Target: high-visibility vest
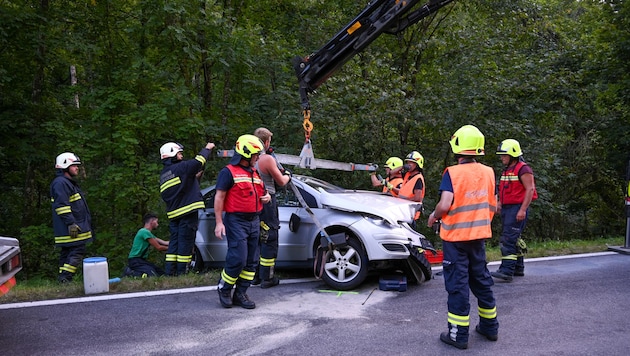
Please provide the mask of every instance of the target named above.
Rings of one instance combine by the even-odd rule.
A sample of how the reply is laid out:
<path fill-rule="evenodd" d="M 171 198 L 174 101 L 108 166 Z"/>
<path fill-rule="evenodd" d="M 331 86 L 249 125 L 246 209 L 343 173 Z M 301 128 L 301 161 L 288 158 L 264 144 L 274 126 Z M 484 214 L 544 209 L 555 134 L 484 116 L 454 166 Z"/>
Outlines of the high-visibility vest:
<path fill-rule="evenodd" d="M 496 210 L 495 179 L 493 169 L 478 162 L 473 162 L 452 166 L 447 168 L 453 187 L 453 202 L 448 212 L 443 216 L 440 231 L 440 236 L 444 241 L 457 242 L 491 238 L 492 234 L 491 227 L 491 221 Z"/>
<path fill-rule="evenodd" d="M 236 212 L 243 213 L 254 213 L 262 211 L 262 204 L 259 199 L 265 194 L 263 181 L 256 170 L 252 166 L 251 170 L 247 170 L 240 165 L 227 164 L 227 168 L 231 173 L 233 178 L 234 184 L 226 193 L 224 205 L 224 211 L 232 213 Z"/>
<path fill-rule="evenodd" d="M 525 188 L 518 176 L 521 168 L 527 164 L 519 160 L 513 167 L 508 167 L 504 169 L 500 178 L 499 189 L 499 200 L 502 205 L 517 204 L 523 203 L 525 195 Z M 534 186 L 534 193 L 531 200 L 537 199 L 538 195 Z"/>
<path fill-rule="evenodd" d="M 393 178 L 386 178 L 388 182 L 394 186 L 396 188 L 401 188 L 403 182 L 403 178 L 399 177 L 395 177 Z M 396 197 L 399 195 L 392 190 L 389 190 L 385 184 L 382 191 L 384 193 L 388 193 L 388 192 L 392 194 L 392 196 Z"/>
<path fill-rule="evenodd" d="M 425 184 L 424 178 L 422 173 L 418 172 L 418 173 L 412 176 L 406 175 L 403 181 L 402 187 L 399 192 L 399 197 L 411 200 L 414 196 L 414 188 L 418 179 L 422 180 L 422 198 L 424 198 L 426 185 Z"/>

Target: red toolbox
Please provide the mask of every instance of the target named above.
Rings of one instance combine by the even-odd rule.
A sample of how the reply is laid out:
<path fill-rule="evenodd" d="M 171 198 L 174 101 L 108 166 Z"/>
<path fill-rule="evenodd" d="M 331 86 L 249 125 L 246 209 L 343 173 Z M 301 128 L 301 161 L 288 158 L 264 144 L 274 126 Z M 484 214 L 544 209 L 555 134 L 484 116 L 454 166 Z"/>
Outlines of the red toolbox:
<path fill-rule="evenodd" d="M 434 253 L 426 249 L 425 254 L 425 255 L 430 264 L 441 264 L 443 261 L 443 252 L 442 250 L 438 250 L 436 255 L 432 254 Z"/>

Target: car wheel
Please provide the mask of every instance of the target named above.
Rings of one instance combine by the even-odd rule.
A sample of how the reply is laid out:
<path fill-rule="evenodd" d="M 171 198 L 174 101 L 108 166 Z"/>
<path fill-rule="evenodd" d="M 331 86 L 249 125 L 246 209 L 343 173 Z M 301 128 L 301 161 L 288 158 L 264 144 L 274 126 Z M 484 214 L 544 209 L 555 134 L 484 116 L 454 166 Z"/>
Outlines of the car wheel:
<path fill-rule="evenodd" d="M 189 267 L 189 271 L 195 273 L 199 273 L 204 272 L 204 264 L 203 259 L 199 250 L 195 245 L 193 249 L 192 258 Z"/>
<path fill-rule="evenodd" d="M 349 238 L 345 246 L 335 248 L 334 250 L 326 252 L 324 271 L 322 278 L 329 286 L 337 290 L 350 290 L 356 288 L 364 281 L 367 276 L 368 270 L 368 258 L 360 242 L 353 238 Z"/>

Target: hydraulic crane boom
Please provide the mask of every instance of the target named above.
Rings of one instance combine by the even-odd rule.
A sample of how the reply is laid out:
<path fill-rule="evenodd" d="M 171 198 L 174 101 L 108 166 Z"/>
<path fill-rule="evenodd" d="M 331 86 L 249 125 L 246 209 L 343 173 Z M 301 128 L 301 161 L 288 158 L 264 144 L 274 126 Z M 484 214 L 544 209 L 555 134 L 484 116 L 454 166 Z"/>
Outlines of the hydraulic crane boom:
<path fill-rule="evenodd" d="M 310 111 L 308 95 L 314 91 L 322 84 L 338 69 L 355 55 L 364 49 L 383 33 L 397 34 L 455 0 L 431 0 L 418 7 L 420 0 L 372 0 L 359 14 L 320 49 L 307 57 L 294 57 L 293 66 L 298 78 L 302 108 L 305 112 Z"/>

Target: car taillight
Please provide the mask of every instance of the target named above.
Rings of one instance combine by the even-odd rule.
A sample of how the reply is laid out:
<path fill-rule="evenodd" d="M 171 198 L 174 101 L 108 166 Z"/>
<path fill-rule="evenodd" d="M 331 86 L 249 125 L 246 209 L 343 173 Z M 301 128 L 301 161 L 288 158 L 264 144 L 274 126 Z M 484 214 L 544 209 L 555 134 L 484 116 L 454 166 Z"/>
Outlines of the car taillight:
<path fill-rule="evenodd" d="M 4 272 L 10 272 L 15 269 L 21 267 L 21 262 L 20 255 L 14 255 L 3 267 Z"/>

